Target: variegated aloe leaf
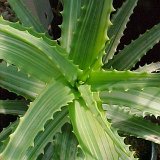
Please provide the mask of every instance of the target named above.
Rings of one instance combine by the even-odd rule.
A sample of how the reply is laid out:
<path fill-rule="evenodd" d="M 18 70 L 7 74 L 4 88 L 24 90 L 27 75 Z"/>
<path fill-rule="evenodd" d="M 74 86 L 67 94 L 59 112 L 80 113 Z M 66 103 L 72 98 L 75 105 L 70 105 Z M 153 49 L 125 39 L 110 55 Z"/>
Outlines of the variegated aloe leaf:
<path fill-rule="evenodd" d="M 100 99 L 98 93 L 95 93 L 91 92 L 90 86 L 86 85 L 82 85 L 78 87 L 79 93 L 80 91 L 81 96 L 83 99 L 85 104 L 89 111 L 91 111 L 91 112 L 96 119 L 97 121 L 101 126 L 109 137 L 113 140 L 115 145 L 119 146 L 119 150 L 118 152 L 121 156 L 125 153 L 128 152 L 128 154 L 130 154 L 127 147 L 116 132 L 117 131 L 112 132 L 112 130 L 110 128 L 110 124 L 106 120 L 105 115 L 106 117 L 104 110 L 102 108 L 102 104 Z"/>
<path fill-rule="evenodd" d="M 89 0 L 87 1 L 83 1 L 83 4 L 79 18 L 77 19 L 78 23 L 74 34 L 71 46 L 70 54 L 70 58 L 74 61 L 75 64 L 78 64 L 81 69 L 87 69 L 91 66 L 96 68 L 100 66 L 101 66 L 102 56 L 104 52 L 105 48 L 105 43 L 108 39 L 107 34 L 107 30 L 109 26 L 110 22 L 109 20 L 109 16 L 112 10 L 112 0 L 103 0 L 99 1 L 95 0 Z"/>
<path fill-rule="evenodd" d="M 44 89 L 46 85 L 41 81 L 40 81 L 37 79 L 32 77 L 28 77 L 26 74 L 21 71 L 17 71 L 19 70 L 14 66 L 12 65 L 8 66 L 3 62 L 4 63 L 0 63 L 0 87 L 6 88 L 7 89 L 12 92 L 17 93 L 15 94 L 23 96 L 27 99 L 31 99 L 32 100 L 36 98 L 39 93 Z"/>
<path fill-rule="evenodd" d="M 160 100 L 159 95 L 160 97 L 160 92 L 159 88 L 144 88 L 144 90 L 130 90 L 126 91 L 120 90 L 114 90 L 110 92 L 106 91 L 104 91 L 100 92 L 100 97 L 102 100 L 102 102 L 107 104 L 124 106 L 129 107 L 133 113 L 135 113 L 138 115 L 145 116 L 143 115 L 152 114 L 156 116 L 156 117 L 160 115 Z"/>
<path fill-rule="evenodd" d="M 110 160 L 111 159 L 116 159 L 114 160 L 120 159 L 124 160 L 129 159 L 134 159 L 131 154 L 125 149 L 127 148 L 123 148 L 123 152 L 120 148 L 123 146 L 120 146 L 116 145 L 117 138 L 113 140 L 104 130 L 96 118 L 90 111 L 82 100 L 75 100 L 74 105 L 70 106 L 69 107 L 69 112 L 74 132 L 76 135 L 82 149 L 84 153 L 85 157 L 86 160 L 95 159 L 95 160 L 104 159 Z"/>
<path fill-rule="evenodd" d="M 11 23 L 4 22 L 1 19 L 2 23 L 0 25 L 0 48 L 1 50 L 0 54 L 0 58 L 3 59 L 12 64 L 14 64 L 19 68 L 23 70 L 32 75 L 32 74 L 37 78 L 45 82 L 48 82 L 53 76 L 56 80 L 60 75 L 64 75 L 67 80 L 73 84 L 75 79 L 76 80 L 78 76 L 81 72 L 78 68 L 78 67 L 73 64 L 72 61 L 68 60 L 66 53 L 65 55 L 65 50 L 64 50 L 60 47 L 48 39 L 44 38 L 40 34 L 38 38 L 34 36 L 38 34 L 32 31 L 33 35 L 31 34 L 21 26 L 17 24 L 18 25 L 11 25 L 14 26 L 18 26 L 14 28 L 6 24 L 10 24 Z M 18 30 L 17 28 L 22 28 L 22 30 Z"/>
<path fill-rule="evenodd" d="M 122 89 L 126 90 L 134 88 L 141 89 L 142 89 L 145 87 L 158 87 L 160 84 L 159 77 L 160 79 L 160 74 L 154 73 L 148 73 L 144 72 L 140 73 L 139 72 L 123 71 L 119 71 L 113 70 L 115 71 L 96 71 L 92 72 L 90 76 L 87 81 L 87 84 L 91 85 L 92 89 L 92 90 L 97 91 L 107 90 Z"/>
<path fill-rule="evenodd" d="M 31 159 L 33 160 L 37 158 L 38 156 L 39 155 L 44 152 L 44 149 L 46 145 L 50 142 L 53 142 L 53 138 L 57 132 L 58 133 L 61 132 L 61 129 L 64 124 L 69 121 L 68 116 L 68 109 L 69 108 L 65 107 L 60 111 L 58 112 L 53 115 L 53 120 L 49 120 L 45 125 L 44 127 L 44 131 L 41 131 L 36 137 L 34 141 L 34 146 L 29 148 L 29 149 L 25 155 L 23 155 L 24 159 L 28 159 L 27 160 Z"/>
<path fill-rule="evenodd" d="M 34 27 L 34 29 L 38 32 L 44 33 L 45 32 L 45 28 L 40 22 L 38 19 L 38 17 L 34 16 L 33 15 L 33 14 L 22 0 L 8 0 L 8 1 L 12 8 L 15 12 L 18 17 L 24 26 L 29 27 Z"/>
<path fill-rule="evenodd" d="M 38 155 L 40 156 L 36 159 L 39 160 L 47 160 L 45 159 L 49 160 L 52 160 L 52 156 L 54 152 L 53 148 L 53 144 L 52 143 L 48 143 L 44 150 L 44 154 Z"/>
<path fill-rule="evenodd" d="M 122 108 L 120 106 L 114 105 L 105 105 L 104 103 L 103 107 L 107 112 L 107 119 L 111 119 L 111 121 L 112 127 L 116 128 L 124 133 L 126 133 L 130 135 L 133 135 L 139 138 L 141 138 L 160 144 L 160 126 L 159 126 L 156 124 L 146 120 L 142 117 L 139 117 L 131 113 L 130 109 Z"/>
<path fill-rule="evenodd" d="M 61 110 L 61 107 L 65 106 L 69 103 L 74 99 L 74 95 L 72 94 L 70 89 L 66 86 L 65 86 L 61 83 L 53 81 L 46 87 L 46 88 L 42 94 L 31 104 L 28 110 L 24 116 L 20 118 L 20 122 L 17 128 L 14 133 L 10 136 L 10 139 L 8 144 L 4 150 L 0 155 L 0 158 L 3 159 L 11 160 L 16 159 L 23 159 L 25 154 L 26 154 L 29 147 L 34 146 L 34 140 L 36 136 L 39 132 L 44 130 L 44 127 L 47 121 L 54 118 L 53 114 Z"/>
<path fill-rule="evenodd" d="M 65 124 L 62 128 L 62 133 L 58 133 L 55 137 L 53 143 L 53 154 L 52 159 L 56 159 L 71 160 L 75 160 L 77 156 L 78 150 L 78 142 L 75 135 L 74 135 L 72 131 L 72 127 L 69 123 Z"/>
<path fill-rule="evenodd" d="M 118 70 L 126 70 L 130 69 L 135 66 L 135 65 L 147 52 L 149 50 L 157 43 L 160 41 L 160 31 L 159 33 L 160 28 L 160 24 L 158 24 L 151 29 L 142 35 L 137 39 L 131 43 L 127 46 L 115 56 L 114 56 L 112 60 L 110 60 L 106 65 L 105 63 L 105 68 L 111 68 L 111 67 Z"/>
<path fill-rule="evenodd" d="M 160 71 L 160 62 L 156 62 L 156 63 L 147 64 L 141 67 L 140 67 L 134 71 L 141 72 L 145 72 L 150 73 Z"/>
<path fill-rule="evenodd" d="M 3 114 L 7 114 L 18 115 L 22 115 L 27 111 L 28 107 L 27 108 L 27 103 L 26 103 L 22 100 L 0 100 L 0 113 Z"/>
<path fill-rule="evenodd" d="M 9 140 L 9 136 L 14 132 L 19 123 L 19 119 L 18 119 L 14 122 L 10 123 L 10 125 L 8 127 L 4 128 L 0 134 L 0 153 L 4 150 L 7 145 Z"/>
<path fill-rule="evenodd" d="M 47 82 L 54 76 L 55 78 L 60 75 L 59 71 L 56 69 L 54 65 L 48 57 L 34 45 L 33 47 L 32 43 L 33 44 L 29 39 L 27 42 L 27 36 L 26 38 L 24 34 L 22 37 L 22 32 L 30 37 L 28 38 L 30 39 L 35 38 L 34 36 L 30 35 L 26 32 L 15 29 L 12 27 L 6 25 L 0 24 L 0 58 L 6 60 L 7 60 L 7 62 L 11 64 L 15 64 L 20 70 L 24 70 L 28 74 L 32 75 L 41 80 L 45 82 Z M 41 39 L 36 39 L 39 40 Z"/>
<path fill-rule="evenodd" d="M 62 0 L 63 6 L 63 13 L 62 11 L 63 20 L 61 28 L 62 30 L 60 41 L 62 47 L 65 48 L 68 53 L 70 52 L 70 48 L 72 43 L 75 43 L 72 40 L 77 26 L 77 22 L 80 15 L 81 7 L 81 1 L 83 0 Z"/>
<path fill-rule="evenodd" d="M 121 8 L 114 14 L 112 19 L 111 20 L 112 24 L 109 28 L 108 31 L 108 35 L 110 39 L 110 42 L 107 44 L 106 53 L 103 60 L 104 63 L 107 63 L 109 59 L 112 59 L 120 42 L 120 40 L 123 35 L 123 33 L 126 27 L 127 21 L 128 23 L 129 18 L 133 12 L 133 10 L 135 7 L 138 1 L 139 0 L 129 0 L 125 1 Z"/>

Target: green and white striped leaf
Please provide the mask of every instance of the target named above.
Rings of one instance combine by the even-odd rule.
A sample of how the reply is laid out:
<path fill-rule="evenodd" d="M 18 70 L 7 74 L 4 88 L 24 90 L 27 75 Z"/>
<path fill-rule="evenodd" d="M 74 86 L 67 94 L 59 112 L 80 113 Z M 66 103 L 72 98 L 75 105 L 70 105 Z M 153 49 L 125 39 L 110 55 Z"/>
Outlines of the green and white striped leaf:
<path fill-rule="evenodd" d="M 125 160 L 130 159 L 134 159 L 131 155 L 127 155 L 129 154 L 121 151 L 119 147 L 123 147 L 122 146 L 118 146 L 116 145 L 114 140 L 110 138 L 99 123 L 95 116 L 88 110 L 85 104 L 82 100 L 76 100 L 73 105 L 69 107 L 69 113 L 73 127 L 74 132 L 76 135 L 80 145 L 85 155 L 85 159 L 88 160 L 92 159 L 97 160 L 101 159 L 110 160 L 115 160 L 120 159 Z"/>
<path fill-rule="evenodd" d="M 152 114 L 156 116 L 159 116 L 160 114 L 160 92 L 159 88 L 146 88 L 142 91 L 136 90 L 130 90 L 126 91 L 120 90 L 114 90 L 110 92 L 106 91 L 104 91 L 100 92 L 100 97 L 103 103 L 113 105 L 117 105 L 129 107 L 133 113 L 143 116 L 148 114 Z"/>
<path fill-rule="evenodd" d="M 53 145 L 54 144 L 51 143 L 47 144 L 47 145 L 44 150 L 44 154 L 38 155 L 40 156 L 36 159 L 39 160 L 54 160 L 52 158 L 54 150 L 53 152 Z"/>
<path fill-rule="evenodd" d="M 77 156 L 78 149 L 77 145 L 78 147 L 78 142 L 75 136 L 72 131 L 72 127 L 69 123 L 65 124 L 62 128 L 62 133 L 58 133 L 55 137 L 53 143 L 53 155 L 52 159 L 55 159 L 59 160 L 57 159 L 66 160 L 75 160 Z"/>
<path fill-rule="evenodd" d="M 19 68 L 36 77 L 43 81 L 48 82 L 53 76 L 56 80 L 60 75 L 64 75 L 68 81 L 74 83 L 73 81 L 77 79 L 78 75 L 82 72 L 78 69 L 78 67 L 73 64 L 72 61 L 68 60 L 65 50 L 64 50 L 59 46 L 53 42 L 51 45 L 51 41 L 46 38 L 41 37 L 40 33 L 38 38 L 36 33 L 34 33 L 31 29 L 31 33 L 33 33 L 33 35 L 31 34 L 21 26 L 17 24 L 16 27 L 12 27 L 16 25 L 14 25 L 10 26 L 10 23 L 5 22 L 2 19 L 2 23 L 0 25 L 0 59 L 4 59 L 8 62 L 12 64 L 14 64 Z M 17 29 L 17 28 L 21 28 L 22 30 Z"/>
<path fill-rule="evenodd" d="M 9 137 L 10 134 L 14 131 L 17 126 L 19 122 L 18 118 L 16 121 L 11 123 L 8 127 L 4 128 L 0 134 L 0 142 L 4 141 L 5 139 Z"/>
<path fill-rule="evenodd" d="M 62 47 L 65 48 L 68 53 L 70 52 L 70 48 L 72 43 L 75 43 L 72 41 L 73 37 L 73 36 L 77 26 L 78 17 L 80 16 L 81 6 L 81 0 L 62 0 L 63 6 L 63 13 L 62 11 L 63 20 L 61 28 L 62 32 L 61 30 L 61 35 L 60 42 Z"/>
<path fill-rule="evenodd" d="M 90 86 L 84 85 L 82 85 L 78 88 L 82 98 L 83 98 L 84 101 L 86 106 L 91 112 L 95 118 L 96 118 L 98 123 L 99 123 L 106 133 L 114 142 L 118 147 L 120 152 L 118 153 L 121 154 L 121 152 L 123 156 L 124 152 L 126 154 L 128 152 L 129 155 L 128 149 L 124 143 L 116 132 L 115 130 L 113 134 L 112 130 L 109 128 L 111 127 L 107 120 L 106 119 L 106 114 L 103 109 L 102 106 L 101 100 L 100 99 L 98 93 L 95 93 L 91 92 Z"/>
<path fill-rule="evenodd" d="M 131 111 L 129 110 L 116 105 L 108 105 L 104 104 L 103 106 L 106 111 L 107 115 L 107 119 L 111 119 L 112 127 L 116 128 L 121 131 L 122 131 L 127 134 L 137 136 L 135 137 L 141 138 L 160 144 L 160 126 L 159 126 L 156 124 L 146 120 L 142 117 L 139 117 L 131 113 Z"/>
<path fill-rule="evenodd" d="M 147 52 L 149 50 L 156 44 L 160 41 L 160 31 L 159 33 L 160 28 L 160 24 L 158 24 L 151 29 L 142 35 L 137 39 L 131 43 L 127 46 L 115 56 L 114 56 L 112 60 L 110 60 L 106 65 L 105 63 L 105 68 L 111 68 L 111 67 L 118 70 L 128 70 L 135 66 L 135 65 Z"/>
<path fill-rule="evenodd" d="M 26 154 L 29 147 L 34 146 L 34 140 L 36 136 L 39 132 L 44 130 L 44 127 L 47 121 L 54 118 L 52 115 L 58 111 L 60 111 L 62 107 L 67 105 L 69 103 L 74 99 L 74 95 L 72 94 L 70 89 L 66 86 L 65 86 L 61 83 L 53 81 L 46 87 L 46 88 L 40 96 L 32 103 L 31 104 L 28 110 L 24 116 L 20 118 L 20 122 L 17 128 L 14 133 L 10 136 L 10 140 L 4 151 L 0 154 L 0 158 L 3 159 L 11 160 L 16 159 L 23 159 L 24 155 Z"/>
<path fill-rule="evenodd" d="M 103 0 L 99 1 L 95 0 L 89 0 L 87 1 L 83 1 L 83 5 L 81 9 L 81 13 L 78 19 L 78 23 L 74 34 L 72 44 L 71 43 L 70 57 L 74 62 L 74 63 L 79 65 L 80 68 L 85 70 L 89 68 L 91 66 L 99 69 L 99 68 L 102 64 L 102 56 L 104 53 L 105 47 L 105 43 L 108 39 L 107 35 L 107 31 L 110 24 L 110 19 L 109 21 L 110 14 L 112 10 L 112 0 Z"/>
<path fill-rule="evenodd" d="M 30 99 L 32 100 L 36 98 L 39 93 L 44 89 L 46 85 L 41 81 L 38 80 L 38 79 L 31 77 L 29 77 L 21 71 L 17 71 L 19 70 L 14 66 L 12 65 L 8 66 L 4 63 L 0 63 L 0 87 L 2 87 L 8 90 L 17 94 L 18 95 L 24 96 L 25 98 Z"/>
<path fill-rule="evenodd" d="M 0 100 L 0 113 L 3 114 L 7 114 L 18 115 L 22 115 L 27 111 L 28 107 L 27 108 L 27 103 L 21 100 Z"/>
<path fill-rule="evenodd" d="M 27 7 L 22 0 L 8 0 L 8 1 L 12 8 L 15 12 L 18 17 L 24 26 L 29 27 L 34 27 L 34 28 L 37 32 L 41 32 L 41 33 L 45 32 L 45 28 L 44 27 L 40 22 L 37 17 L 33 16 L 33 15 L 29 9 L 28 7 L 27 9 Z"/>
<path fill-rule="evenodd" d="M 10 125 L 2 130 L 0 134 L 0 153 L 4 150 L 7 145 L 9 140 L 9 136 L 14 132 L 19 123 L 19 119 L 18 119 L 14 122 L 10 123 Z"/>
<path fill-rule="evenodd" d="M 60 75 L 59 71 L 57 70 L 51 60 L 42 52 L 38 49 L 36 45 L 32 45 L 33 41 L 31 43 L 31 39 L 35 38 L 35 37 L 26 33 L 26 32 L 15 29 L 11 27 L 6 25 L 0 24 L 0 59 L 5 59 L 8 63 L 16 65 L 18 68 L 26 72 L 31 75 L 32 75 L 41 80 L 45 82 L 47 82 L 53 77 L 57 78 L 59 74 Z M 27 37 L 25 37 L 25 34 L 30 37 L 30 40 L 27 41 Z M 24 33 L 24 35 L 23 36 L 22 32 Z M 36 39 L 39 40 L 41 39 Z"/>
<path fill-rule="evenodd" d="M 26 154 L 24 155 L 24 159 L 28 160 L 33 159 L 31 160 L 36 160 L 37 156 L 44 152 L 44 149 L 46 145 L 50 142 L 53 142 L 53 138 L 56 133 L 61 132 L 61 129 L 64 124 L 69 121 L 68 116 L 68 109 L 69 108 L 65 107 L 60 111 L 58 112 L 53 115 L 53 120 L 49 120 L 45 125 L 44 127 L 44 131 L 40 132 L 36 137 L 34 143 L 34 147 L 30 147 Z"/>
<path fill-rule="evenodd" d="M 97 91 L 109 90 L 120 89 L 126 90 L 131 89 L 142 89 L 146 87 L 159 87 L 160 83 L 159 78 L 160 80 L 160 74 L 154 73 L 145 73 L 147 72 L 141 73 L 137 72 L 125 71 L 119 71 L 113 70 L 115 71 L 98 71 L 92 72 L 86 83 L 92 86 L 92 90 Z"/>
<path fill-rule="evenodd" d="M 160 62 L 156 62 L 156 63 L 147 64 L 141 67 L 140 67 L 134 71 L 141 72 L 145 72 L 150 73 L 160 71 Z"/>
<path fill-rule="evenodd" d="M 112 59 L 120 42 L 120 40 L 123 35 L 123 33 L 126 27 L 126 25 L 129 20 L 129 18 L 133 12 L 133 10 L 137 4 L 138 0 L 128 0 L 124 2 L 124 3 L 118 11 L 114 14 L 112 19 L 111 20 L 112 24 L 109 28 L 108 31 L 108 35 L 110 39 L 110 41 L 107 46 L 106 51 L 106 53 L 103 60 L 104 63 L 107 63 L 109 59 Z"/>

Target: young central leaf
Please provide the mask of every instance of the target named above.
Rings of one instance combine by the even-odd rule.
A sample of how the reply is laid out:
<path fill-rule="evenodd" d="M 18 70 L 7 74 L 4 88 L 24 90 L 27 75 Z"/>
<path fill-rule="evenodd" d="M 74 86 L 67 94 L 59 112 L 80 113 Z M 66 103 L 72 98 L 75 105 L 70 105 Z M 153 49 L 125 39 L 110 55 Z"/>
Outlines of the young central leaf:
<path fill-rule="evenodd" d="M 84 1 L 81 8 L 81 12 L 80 16 L 77 21 L 77 26 L 73 39 L 71 46 L 70 54 L 70 58 L 73 59 L 74 63 L 78 64 L 79 65 L 81 69 L 87 69 L 93 65 L 96 60 L 96 64 L 97 63 L 97 59 L 101 60 L 101 59 L 105 45 L 106 40 L 108 39 L 107 36 L 107 30 L 110 23 L 109 18 L 110 13 L 112 9 L 111 4 L 112 0 L 103 0 L 99 1 L 87 0 L 89 1 Z M 101 64 L 99 60 L 98 63 L 98 68 L 100 64 Z"/>

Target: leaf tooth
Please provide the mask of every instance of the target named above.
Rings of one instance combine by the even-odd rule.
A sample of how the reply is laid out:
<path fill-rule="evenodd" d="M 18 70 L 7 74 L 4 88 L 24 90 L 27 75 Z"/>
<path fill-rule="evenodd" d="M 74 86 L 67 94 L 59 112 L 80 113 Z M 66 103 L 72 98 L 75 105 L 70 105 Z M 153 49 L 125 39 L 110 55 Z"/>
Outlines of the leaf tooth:
<path fill-rule="evenodd" d="M 154 115 L 156 119 L 160 116 L 160 115 L 156 114 Z"/>
<path fill-rule="evenodd" d="M 79 23 L 83 21 L 79 18 L 77 18 L 77 23 Z M 73 35 L 75 35 L 75 32 L 73 32 Z"/>
<path fill-rule="evenodd" d="M 31 77 L 32 76 L 28 73 L 27 75 L 29 79 Z"/>
<path fill-rule="evenodd" d="M 64 13 L 63 9 L 62 11 L 59 12 L 62 16 Z"/>
<path fill-rule="evenodd" d="M 11 64 L 7 62 L 7 66 L 8 68 Z"/>
<path fill-rule="evenodd" d="M 29 148 L 32 147 L 36 146 L 34 144 L 34 142 L 31 143 Z"/>
<path fill-rule="evenodd" d="M 108 93 L 112 93 L 113 90 L 110 88 L 109 87 Z"/>
<path fill-rule="evenodd" d="M 62 25 L 61 24 L 57 26 L 60 27 L 58 28 L 62 29 Z"/>
<path fill-rule="evenodd" d="M 56 40 L 60 42 L 62 41 L 62 37 L 60 37 Z M 62 26 L 61 29 L 63 26 L 62 24 Z"/>
<path fill-rule="evenodd" d="M 124 91 L 126 92 L 130 89 L 128 88 L 124 89 Z"/>
<path fill-rule="evenodd" d="M 21 70 L 18 66 L 18 72 L 22 71 Z"/>
<path fill-rule="evenodd" d="M 45 152 L 44 149 L 41 151 L 41 154 L 43 154 L 43 156 Z"/>
<path fill-rule="evenodd" d="M 45 123 L 43 127 L 43 128 L 40 129 L 36 137 L 34 137 L 34 139 L 33 144 L 35 144 L 29 147 L 30 149 L 34 148 L 32 147 L 36 145 L 36 139 L 38 135 L 39 137 L 42 133 L 43 135 L 43 133 L 45 130 L 47 123 L 48 123 L 54 120 L 54 118 L 55 114 L 56 114 L 61 111 L 63 107 L 61 107 L 61 108 L 56 110 L 52 116 L 50 117 L 49 118 Z M 39 154 L 42 154 L 40 153 L 44 154 L 44 148 L 43 148 L 39 150 Z M 47 144 L 49 142 L 53 142 L 53 137 L 50 139 L 48 139 Z M 61 129 L 62 128 L 58 129 L 56 133 L 62 133 Z"/>
<path fill-rule="evenodd" d="M 83 11 L 87 9 L 87 7 L 88 6 L 84 5 L 82 6 L 81 7 L 82 12 Z"/>
<path fill-rule="evenodd" d="M 112 12 L 116 11 L 116 10 L 112 4 L 111 9 Z"/>

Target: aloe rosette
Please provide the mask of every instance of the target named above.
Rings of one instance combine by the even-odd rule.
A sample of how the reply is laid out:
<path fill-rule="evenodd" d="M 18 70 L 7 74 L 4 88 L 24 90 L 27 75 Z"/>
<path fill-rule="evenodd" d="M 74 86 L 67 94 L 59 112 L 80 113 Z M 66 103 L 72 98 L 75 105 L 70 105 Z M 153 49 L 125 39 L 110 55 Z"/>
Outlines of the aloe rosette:
<path fill-rule="evenodd" d="M 23 97 L 27 100 L 0 100 L 0 113 L 18 115 L 19 118 L 2 131 L 0 135 L 0 159 L 5 160 L 47 160 L 52 159 L 75 160 L 120 160 L 135 159 L 134 154 L 124 142 L 124 138 L 119 136 L 118 130 L 160 144 L 160 127 L 153 123 L 144 119 L 144 115 L 155 115 L 156 117 L 160 115 L 160 110 L 159 106 L 160 102 L 160 91 L 159 87 L 160 83 L 160 73 L 152 73 L 159 70 L 159 62 L 143 66 L 136 70 L 130 71 L 134 66 L 160 39 L 160 24 L 158 24 L 127 46 L 116 55 L 115 54 L 116 50 L 133 10 L 136 5 L 138 0 L 126 0 L 120 9 L 114 14 L 110 21 L 110 16 L 113 10 L 112 0 L 62 0 L 63 10 L 62 12 L 63 20 L 61 27 L 62 32 L 59 40 L 60 44 L 50 39 L 48 35 L 41 33 L 44 29 L 34 16 L 33 18 L 30 12 L 23 2 L 19 3 L 17 0 L 10 0 L 8 1 L 23 24 L 13 23 L 0 19 L 0 57 L 3 61 L 0 65 L 0 86 Z"/>

